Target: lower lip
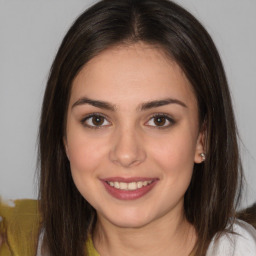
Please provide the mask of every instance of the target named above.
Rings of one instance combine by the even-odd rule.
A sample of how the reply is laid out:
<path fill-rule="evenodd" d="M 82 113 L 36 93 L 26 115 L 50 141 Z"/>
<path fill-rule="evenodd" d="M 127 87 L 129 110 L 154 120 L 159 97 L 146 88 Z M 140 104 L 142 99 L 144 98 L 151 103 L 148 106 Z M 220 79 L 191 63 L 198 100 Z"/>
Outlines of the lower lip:
<path fill-rule="evenodd" d="M 150 184 L 141 188 L 139 188 L 135 190 L 126 190 L 116 189 L 116 188 L 109 185 L 106 181 L 102 181 L 106 189 L 109 193 L 109 194 L 118 199 L 123 200 L 134 200 L 142 197 L 148 193 L 150 191 L 151 191 L 156 184 L 157 183 L 157 179 Z"/>

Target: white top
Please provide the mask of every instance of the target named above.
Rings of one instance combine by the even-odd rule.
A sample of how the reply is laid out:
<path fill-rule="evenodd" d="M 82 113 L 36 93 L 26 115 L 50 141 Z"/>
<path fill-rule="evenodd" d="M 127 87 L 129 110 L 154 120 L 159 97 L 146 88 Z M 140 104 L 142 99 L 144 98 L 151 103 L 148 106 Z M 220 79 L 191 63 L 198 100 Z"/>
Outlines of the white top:
<path fill-rule="evenodd" d="M 219 239 L 214 238 L 210 244 L 207 252 L 206 256 L 256 256 L 256 230 L 249 224 L 241 220 L 237 219 L 233 226 L 233 230 L 234 234 L 225 233 L 219 237 Z"/>

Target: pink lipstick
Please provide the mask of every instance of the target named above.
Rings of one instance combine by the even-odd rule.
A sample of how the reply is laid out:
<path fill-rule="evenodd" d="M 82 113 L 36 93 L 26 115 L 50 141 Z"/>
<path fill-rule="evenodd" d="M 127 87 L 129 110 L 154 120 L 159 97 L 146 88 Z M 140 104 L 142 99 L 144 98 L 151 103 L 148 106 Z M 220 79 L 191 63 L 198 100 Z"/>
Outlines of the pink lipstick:
<path fill-rule="evenodd" d="M 121 200 L 134 200 L 139 198 L 143 196 L 153 189 L 153 188 L 156 184 L 158 180 L 159 179 L 153 178 L 143 178 L 141 177 L 131 178 L 111 177 L 113 178 L 109 178 L 101 180 L 107 191 L 110 194 L 114 197 Z"/>

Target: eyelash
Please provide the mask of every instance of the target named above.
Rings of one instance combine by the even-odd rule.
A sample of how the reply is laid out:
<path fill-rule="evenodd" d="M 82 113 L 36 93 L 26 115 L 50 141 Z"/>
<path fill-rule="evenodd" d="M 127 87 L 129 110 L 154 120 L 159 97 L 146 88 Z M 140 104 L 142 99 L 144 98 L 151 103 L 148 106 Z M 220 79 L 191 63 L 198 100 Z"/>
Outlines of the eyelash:
<path fill-rule="evenodd" d="M 100 118 L 104 118 L 104 123 L 106 120 L 109 124 L 110 122 L 109 123 L 108 118 L 102 114 L 98 113 L 93 113 L 85 117 L 81 120 L 82 125 L 83 125 L 89 128 L 94 129 L 99 129 L 110 125 L 102 125 L 104 126 L 100 125 L 101 126 L 87 124 L 86 121 L 87 121 L 91 118 L 96 117 Z"/>
<path fill-rule="evenodd" d="M 85 117 L 81 120 L 82 125 L 92 129 L 99 129 L 105 127 L 107 127 L 112 124 L 111 123 L 108 119 L 107 117 L 100 113 L 93 113 Z M 175 124 L 175 120 L 168 115 L 163 113 L 157 113 L 159 114 L 155 114 L 152 116 L 150 118 L 145 124 L 147 126 L 148 126 L 159 129 L 164 129 L 168 128 L 174 124 Z M 92 117 L 104 118 L 103 124 L 106 121 L 111 124 L 103 125 L 99 125 L 100 126 L 88 124 L 86 123 L 90 118 L 94 118 Z M 152 120 L 157 118 L 164 118 L 164 125 L 160 126 L 155 125 L 148 125 L 148 123 Z M 170 123 L 166 125 L 166 122 L 168 122 Z"/>
<path fill-rule="evenodd" d="M 149 121 L 146 122 L 146 126 L 151 120 L 158 118 L 164 118 L 165 120 L 165 124 L 163 126 L 159 126 L 155 125 L 156 126 L 151 126 L 151 127 L 159 129 L 164 129 L 168 128 L 173 125 L 175 124 L 175 120 L 173 118 L 166 114 L 162 113 L 157 113 L 150 117 Z M 170 123 L 166 125 L 167 120 Z M 148 126 L 150 126 L 149 124 Z"/>

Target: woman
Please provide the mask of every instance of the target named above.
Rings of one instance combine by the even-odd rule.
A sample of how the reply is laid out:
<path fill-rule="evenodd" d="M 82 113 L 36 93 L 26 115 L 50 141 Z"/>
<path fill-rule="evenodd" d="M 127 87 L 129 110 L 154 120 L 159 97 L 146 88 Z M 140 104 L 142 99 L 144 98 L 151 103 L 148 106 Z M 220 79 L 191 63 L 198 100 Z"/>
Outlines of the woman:
<path fill-rule="evenodd" d="M 41 177 L 39 203 L 42 217 L 37 255 L 221 255 L 256 255 L 256 232 L 250 225 L 235 219 L 235 210 L 240 198 L 243 175 L 238 152 L 236 126 L 227 82 L 219 55 L 209 35 L 196 19 L 178 5 L 166 0 L 125 1 L 105 0 L 93 6 L 78 18 L 65 37 L 53 63 L 44 98 L 40 129 L 40 151 Z"/>

